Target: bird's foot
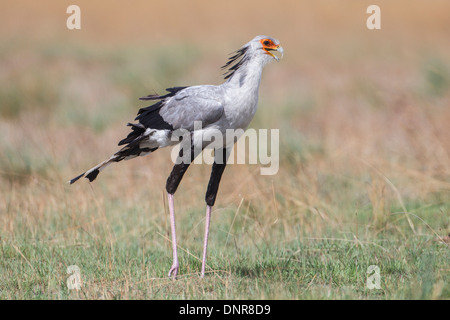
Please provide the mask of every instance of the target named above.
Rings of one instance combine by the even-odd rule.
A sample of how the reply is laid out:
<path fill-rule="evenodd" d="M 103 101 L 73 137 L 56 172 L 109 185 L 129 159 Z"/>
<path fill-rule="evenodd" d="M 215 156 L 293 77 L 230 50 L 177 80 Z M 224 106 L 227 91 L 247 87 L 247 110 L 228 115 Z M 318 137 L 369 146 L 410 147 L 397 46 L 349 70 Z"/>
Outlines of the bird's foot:
<path fill-rule="evenodd" d="M 178 273 L 179 265 L 178 263 L 174 263 L 170 269 L 168 275 L 170 277 L 172 276 L 174 281 L 176 278 Z"/>

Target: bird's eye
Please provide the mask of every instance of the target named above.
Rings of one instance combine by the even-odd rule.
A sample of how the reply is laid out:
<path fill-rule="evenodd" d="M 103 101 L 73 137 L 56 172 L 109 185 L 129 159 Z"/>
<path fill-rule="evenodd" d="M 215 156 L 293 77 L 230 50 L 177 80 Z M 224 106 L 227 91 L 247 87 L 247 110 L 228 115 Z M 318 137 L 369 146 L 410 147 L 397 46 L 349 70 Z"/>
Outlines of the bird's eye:
<path fill-rule="evenodd" d="M 270 45 L 270 41 L 268 40 L 266 40 L 262 43 L 266 46 Z"/>

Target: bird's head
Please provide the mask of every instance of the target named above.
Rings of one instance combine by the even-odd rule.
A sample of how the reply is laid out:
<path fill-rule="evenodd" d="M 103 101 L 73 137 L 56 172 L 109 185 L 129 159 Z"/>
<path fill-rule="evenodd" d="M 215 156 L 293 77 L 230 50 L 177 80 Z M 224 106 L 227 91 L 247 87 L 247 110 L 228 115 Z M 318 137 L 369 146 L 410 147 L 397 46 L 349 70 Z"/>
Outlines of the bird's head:
<path fill-rule="evenodd" d="M 247 44 L 252 51 L 257 55 L 261 55 L 265 58 L 269 58 L 269 61 L 273 59 L 279 61 L 283 56 L 284 51 L 280 44 L 280 43 L 277 39 L 270 37 L 261 35 L 257 36 Z M 273 53 L 279 53 L 279 56 Z"/>
<path fill-rule="evenodd" d="M 230 57 L 228 61 L 221 69 L 229 69 L 225 74 L 225 79 L 232 78 L 235 72 L 250 61 L 257 61 L 259 65 L 263 66 L 274 59 L 278 62 L 283 56 L 283 49 L 278 40 L 267 36 L 257 36 L 234 53 L 234 55 Z M 278 52 L 280 56 L 273 54 Z"/>

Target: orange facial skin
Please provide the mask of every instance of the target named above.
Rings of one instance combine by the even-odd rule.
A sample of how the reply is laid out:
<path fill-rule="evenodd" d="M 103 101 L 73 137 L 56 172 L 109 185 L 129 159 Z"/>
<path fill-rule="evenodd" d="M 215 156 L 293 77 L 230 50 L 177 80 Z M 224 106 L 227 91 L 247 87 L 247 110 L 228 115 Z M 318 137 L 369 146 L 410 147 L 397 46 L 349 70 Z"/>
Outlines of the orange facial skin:
<path fill-rule="evenodd" d="M 275 56 L 270 52 L 268 52 L 272 50 L 276 50 L 281 46 L 274 44 L 274 43 L 271 39 L 261 39 L 260 41 L 266 54 L 268 54 L 272 56 Z"/>

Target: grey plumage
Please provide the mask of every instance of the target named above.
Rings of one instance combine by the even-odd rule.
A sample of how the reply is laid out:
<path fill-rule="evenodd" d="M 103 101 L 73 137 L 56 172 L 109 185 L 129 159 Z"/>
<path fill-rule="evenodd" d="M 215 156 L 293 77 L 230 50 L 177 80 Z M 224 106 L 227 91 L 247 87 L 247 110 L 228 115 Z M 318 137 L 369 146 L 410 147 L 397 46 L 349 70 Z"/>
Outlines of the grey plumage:
<path fill-rule="evenodd" d="M 224 94 L 222 87 L 212 86 L 197 86 L 189 87 L 179 92 L 172 98 L 165 102 L 159 113 L 160 113 L 161 117 L 175 129 L 185 129 L 190 131 L 194 131 L 194 121 L 201 121 L 203 126 L 204 127 L 216 122 L 218 120 L 223 116 L 224 110 L 223 99 L 219 98 Z"/>

